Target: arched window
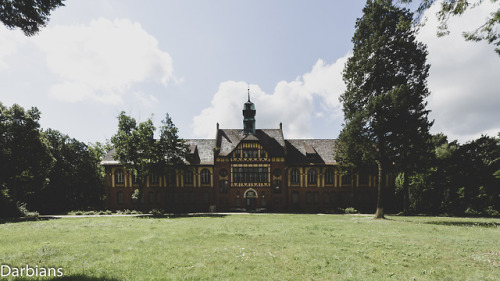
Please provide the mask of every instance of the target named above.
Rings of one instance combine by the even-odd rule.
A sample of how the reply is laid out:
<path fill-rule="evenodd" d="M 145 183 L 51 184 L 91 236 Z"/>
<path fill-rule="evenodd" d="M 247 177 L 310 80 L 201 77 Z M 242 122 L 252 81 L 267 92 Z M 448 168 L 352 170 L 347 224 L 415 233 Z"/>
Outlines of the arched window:
<path fill-rule="evenodd" d="M 184 175 L 184 184 L 192 184 L 193 182 L 193 173 L 190 169 L 186 169 L 188 170 L 185 170 Z"/>
<path fill-rule="evenodd" d="M 220 193 L 228 193 L 228 181 L 226 180 L 221 180 L 220 183 Z"/>
<path fill-rule="evenodd" d="M 203 169 L 201 172 L 201 183 L 204 184 L 209 184 L 210 182 L 211 177 L 210 176 L 210 171 L 207 169 Z"/>
<path fill-rule="evenodd" d="M 300 173 L 298 169 L 293 169 L 291 172 L 291 184 L 299 184 L 300 180 Z"/>
<path fill-rule="evenodd" d="M 154 185 L 158 185 L 159 183 L 159 178 L 158 174 L 154 173 L 150 175 L 150 184 Z"/>
<path fill-rule="evenodd" d="M 124 173 L 122 169 L 116 169 L 114 174 L 115 178 L 115 184 L 124 184 Z"/>
<path fill-rule="evenodd" d="M 171 169 L 168 169 L 166 173 L 166 180 L 168 185 L 171 186 L 175 185 L 175 170 Z"/>
<path fill-rule="evenodd" d="M 329 168 L 325 172 L 325 184 L 333 184 L 334 180 L 334 174 L 333 170 Z"/>
<path fill-rule="evenodd" d="M 310 170 L 309 168 L 308 175 L 308 184 L 316 184 L 317 182 L 317 173 L 315 169 L 311 168 Z"/>
<path fill-rule="evenodd" d="M 133 170 L 132 175 L 132 183 L 134 184 L 138 184 L 138 180 L 137 171 L 135 170 Z"/>

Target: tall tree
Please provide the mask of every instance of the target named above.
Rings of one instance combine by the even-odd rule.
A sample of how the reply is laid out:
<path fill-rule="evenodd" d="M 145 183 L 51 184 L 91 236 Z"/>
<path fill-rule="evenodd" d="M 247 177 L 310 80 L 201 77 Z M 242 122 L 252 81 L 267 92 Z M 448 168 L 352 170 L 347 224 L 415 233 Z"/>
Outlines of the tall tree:
<path fill-rule="evenodd" d="M 0 102 L 0 187 L 3 191 L 1 193 L 2 200 L 11 202 L 16 204 L 19 202 L 29 202 L 33 200 L 38 192 L 47 184 L 48 174 L 53 164 L 53 159 L 50 153 L 48 144 L 41 135 L 38 121 L 40 117 L 40 111 L 36 108 L 32 108 L 27 110 L 16 104 L 12 105 L 10 108 L 3 106 Z"/>
<path fill-rule="evenodd" d="M 499 56 L 500 54 L 500 6 L 497 6 L 497 8 L 491 11 L 490 15 L 480 27 L 471 27 L 472 31 L 466 31 L 462 33 L 466 41 L 485 41 L 496 46 L 495 50 Z M 437 34 L 440 37 L 449 34 L 447 23 L 450 17 L 459 16 L 469 9 L 477 7 L 484 4 L 484 0 L 445 0 L 440 2 L 441 8 L 437 14 L 440 25 Z M 435 0 L 421 0 L 417 1 L 411 0 L 398 0 L 402 3 L 407 3 L 418 2 L 418 6 L 416 10 L 419 17 L 437 1 Z M 491 0 L 488 2 L 496 3 L 499 1 L 497 0 Z"/>
<path fill-rule="evenodd" d="M 124 168 L 130 171 L 134 172 L 139 184 L 138 197 L 142 196 L 141 190 L 146 184 L 147 177 L 154 173 L 161 173 L 168 165 L 177 164 L 181 164 L 187 158 L 188 152 L 188 147 L 183 140 L 178 137 L 178 131 L 168 114 L 160 127 L 160 137 L 157 141 L 153 138 L 156 130 L 151 118 L 144 122 L 138 124 L 134 118 L 127 116 L 125 112 L 121 112 L 118 118 L 119 121 L 117 133 L 111 138 L 111 142 L 115 150 L 114 158 L 120 161 Z"/>
<path fill-rule="evenodd" d="M 65 0 L 2 0 L 0 3 L 0 20 L 9 28 L 13 28 L 18 27 L 28 36 L 34 35 L 43 27 L 48 23 L 50 14 L 56 7 L 64 6 L 63 1 Z"/>
<path fill-rule="evenodd" d="M 44 212 L 56 212 L 80 209 L 94 208 L 98 208 L 102 207 L 104 193 L 103 176 L 100 165 L 101 154 L 95 154 L 93 150 L 86 144 L 52 129 L 47 129 L 43 134 L 49 145 L 51 153 L 55 161 L 55 163 L 49 174 L 49 182 L 43 190 L 37 194 L 37 200 L 33 204 L 37 210 Z"/>
<path fill-rule="evenodd" d="M 426 148 L 423 144 L 427 141 L 428 130 L 432 123 L 427 120 L 424 98 L 429 95 L 426 84 L 429 66 L 426 62 L 427 51 L 425 45 L 416 41 L 412 21 L 413 15 L 408 10 L 395 7 L 390 0 L 373 1 L 369 0 L 363 10 L 363 16 L 357 20 L 355 33 L 352 40 L 354 44 L 353 55 L 346 63 L 343 74 L 346 90 L 340 97 L 343 107 L 345 122 L 338 141 L 338 160 L 342 163 L 350 163 L 356 166 L 368 161 L 376 163 L 378 172 L 378 192 L 376 218 L 384 218 L 384 203 L 385 181 L 387 172 L 395 172 L 396 167 L 406 171 L 411 167 L 411 163 L 418 159 L 415 155 Z"/>

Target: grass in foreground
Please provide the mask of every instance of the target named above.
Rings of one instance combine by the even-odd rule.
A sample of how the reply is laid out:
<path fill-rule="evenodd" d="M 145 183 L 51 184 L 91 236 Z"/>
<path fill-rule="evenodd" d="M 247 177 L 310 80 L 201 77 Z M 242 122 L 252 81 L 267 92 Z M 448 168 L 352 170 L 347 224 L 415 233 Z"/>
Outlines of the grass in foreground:
<path fill-rule="evenodd" d="M 42 267 L 63 267 L 64 277 L 47 280 L 115 281 L 120 280 L 498 280 L 500 273 L 500 219 L 439 218 L 435 217 L 392 217 L 388 220 L 373 220 L 372 216 L 352 215 L 292 215 L 234 215 L 218 217 L 143 218 L 127 217 L 85 218 L 67 218 L 44 221 L 0 224 L 0 264 L 21 267 L 28 265 Z M 15 280 L 38 280 L 36 277 Z M 5 276 L 1 280 L 11 280 Z"/>

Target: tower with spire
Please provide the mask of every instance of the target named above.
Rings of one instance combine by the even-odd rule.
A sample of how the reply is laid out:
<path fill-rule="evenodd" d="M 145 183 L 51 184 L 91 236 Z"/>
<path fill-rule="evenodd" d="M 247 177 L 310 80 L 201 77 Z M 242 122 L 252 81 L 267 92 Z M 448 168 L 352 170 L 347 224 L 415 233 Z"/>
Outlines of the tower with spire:
<path fill-rule="evenodd" d="M 243 113 L 244 118 L 243 122 L 244 128 L 244 132 L 245 136 L 250 134 L 255 135 L 256 131 L 255 120 L 256 111 L 254 103 L 251 102 L 250 98 L 249 87 L 248 90 L 248 101 L 244 104 Z"/>

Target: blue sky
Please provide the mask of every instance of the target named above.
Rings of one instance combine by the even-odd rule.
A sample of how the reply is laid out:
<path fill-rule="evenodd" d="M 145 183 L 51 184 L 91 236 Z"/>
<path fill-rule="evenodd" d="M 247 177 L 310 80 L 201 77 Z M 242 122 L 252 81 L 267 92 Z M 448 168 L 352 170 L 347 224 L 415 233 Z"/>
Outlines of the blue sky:
<path fill-rule="evenodd" d="M 16 102 L 25 107 L 37 106 L 42 112 L 41 124 L 43 128 L 53 128 L 85 142 L 106 141 L 117 131 L 117 114 L 123 110 L 139 120 L 144 120 L 152 114 L 157 125 L 167 112 L 179 128 L 182 138 L 214 138 L 216 122 L 223 128 L 242 128 L 241 110 L 246 98 L 248 85 L 257 109 L 257 127 L 262 128 L 277 128 L 282 121 L 286 138 L 336 138 L 341 128 L 342 114 L 338 98 L 344 89 L 341 73 L 344 64 L 352 49 L 351 39 L 356 19 L 361 16 L 365 1 L 289 0 L 257 1 L 180 1 L 68 0 L 65 7 L 58 8 L 53 14 L 49 23 L 38 35 L 27 38 L 19 31 L 0 28 L 0 102 L 9 106 Z M 481 19 L 492 7 L 487 7 L 450 22 L 451 35 L 444 38 L 435 38 L 436 25 L 431 12 L 427 23 L 418 38 L 429 46 L 430 76 L 428 82 L 432 93 L 428 100 L 434 125 L 433 132 L 442 132 L 462 142 L 473 139 L 484 133 L 495 136 L 500 130 L 499 96 L 497 78 L 500 73 L 500 59 L 488 44 L 463 42 L 460 32 Z"/>

